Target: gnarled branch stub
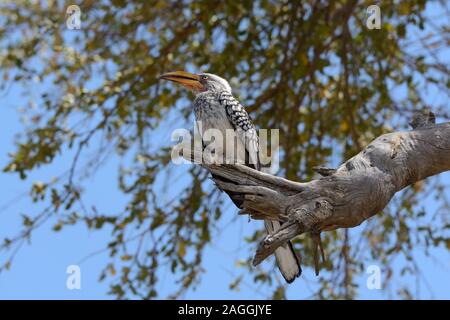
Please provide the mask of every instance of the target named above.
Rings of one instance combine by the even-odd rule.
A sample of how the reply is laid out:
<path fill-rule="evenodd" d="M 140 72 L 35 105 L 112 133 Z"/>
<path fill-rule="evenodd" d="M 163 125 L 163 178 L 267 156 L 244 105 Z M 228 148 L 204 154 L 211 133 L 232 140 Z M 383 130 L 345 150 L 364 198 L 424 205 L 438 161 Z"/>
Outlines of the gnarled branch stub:
<path fill-rule="evenodd" d="M 274 252 L 276 248 L 299 235 L 308 232 L 319 234 L 323 231 L 354 227 L 381 211 L 398 191 L 424 178 L 450 170 L 450 123 L 434 124 L 430 113 L 422 112 L 423 119 L 414 118 L 414 130 L 385 134 L 377 138 L 369 144 L 359 153 L 345 162 L 335 170 L 327 168 L 323 177 L 304 183 L 294 182 L 249 168 L 242 165 L 204 165 L 217 177 L 215 181 L 218 187 L 224 190 L 242 193 L 245 200 L 240 214 L 248 214 L 255 219 L 275 219 L 283 222 L 281 228 L 272 234 L 268 234 L 259 244 L 253 263 L 258 264 Z"/>

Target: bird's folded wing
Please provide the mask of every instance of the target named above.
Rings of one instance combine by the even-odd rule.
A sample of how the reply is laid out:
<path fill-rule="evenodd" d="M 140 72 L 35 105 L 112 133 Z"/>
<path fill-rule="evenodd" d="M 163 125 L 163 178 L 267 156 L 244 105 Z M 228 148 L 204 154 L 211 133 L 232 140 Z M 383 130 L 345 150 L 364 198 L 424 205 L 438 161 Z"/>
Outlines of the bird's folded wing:
<path fill-rule="evenodd" d="M 259 146 L 258 136 L 255 128 L 248 114 L 240 102 L 236 99 L 228 92 L 222 92 L 219 98 L 219 102 L 224 105 L 229 120 L 235 130 L 237 136 L 244 146 L 248 155 L 248 163 L 258 170 L 260 169 Z"/>

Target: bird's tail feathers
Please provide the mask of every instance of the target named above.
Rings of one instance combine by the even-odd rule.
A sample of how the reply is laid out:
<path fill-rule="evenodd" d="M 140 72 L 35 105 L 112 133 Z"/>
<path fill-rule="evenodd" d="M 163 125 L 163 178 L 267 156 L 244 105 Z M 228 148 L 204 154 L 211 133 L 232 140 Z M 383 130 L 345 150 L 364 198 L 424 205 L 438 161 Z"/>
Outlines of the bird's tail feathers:
<path fill-rule="evenodd" d="M 277 264 L 280 271 L 285 280 L 289 283 L 294 282 L 295 278 L 300 276 L 302 272 L 300 261 L 300 257 L 296 254 L 294 250 L 291 241 L 282 246 L 276 249 L 275 254 Z M 279 229 L 281 225 L 279 221 L 264 220 L 267 233 L 272 233 Z"/>

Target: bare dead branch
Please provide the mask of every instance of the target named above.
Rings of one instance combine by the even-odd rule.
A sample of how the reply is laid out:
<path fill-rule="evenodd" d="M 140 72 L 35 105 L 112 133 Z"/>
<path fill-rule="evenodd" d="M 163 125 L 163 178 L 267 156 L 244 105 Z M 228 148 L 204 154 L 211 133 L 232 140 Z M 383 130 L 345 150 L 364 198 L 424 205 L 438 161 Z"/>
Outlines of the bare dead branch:
<path fill-rule="evenodd" d="M 297 236 L 307 232 L 316 235 L 323 231 L 354 227 L 381 211 L 398 191 L 422 179 L 450 170 L 450 123 L 434 124 L 434 115 L 426 109 L 413 117 L 414 130 L 385 134 L 377 138 L 369 144 L 358 154 L 344 163 L 336 169 L 323 168 L 315 169 L 325 177 L 304 183 L 298 183 L 257 171 L 242 165 L 203 165 L 216 176 L 215 181 L 220 189 L 241 193 L 245 200 L 240 214 L 248 214 L 255 219 L 277 219 L 283 222 L 282 227 L 274 233 L 268 235 L 259 243 L 253 262 L 255 266 L 270 255 L 281 245 Z"/>

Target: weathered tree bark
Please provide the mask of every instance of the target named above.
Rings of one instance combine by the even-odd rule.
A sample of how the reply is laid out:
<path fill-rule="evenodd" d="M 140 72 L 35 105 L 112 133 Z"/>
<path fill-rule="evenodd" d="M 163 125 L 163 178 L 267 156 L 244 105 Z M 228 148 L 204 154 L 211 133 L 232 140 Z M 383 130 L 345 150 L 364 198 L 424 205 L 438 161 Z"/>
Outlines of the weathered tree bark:
<path fill-rule="evenodd" d="M 283 221 L 283 225 L 277 232 L 267 235 L 260 243 L 253 261 L 254 266 L 258 264 L 275 251 L 278 246 L 301 234 L 309 232 L 316 241 L 321 232 L 342 228 L 349 228 L 357 226 L 383 209 L 398 191 L 418 181 L 439 173 L 450 170 L 450 123 L 434 125 L 434 115 L 427 111 L 415 117 L 411 123 L 414 130 L 385 134 L 375 139 L 358 154 L 344 163 L 338 169 L 322 168 L 315 169 L 324 177 L 304 183 L 298 183 L 257 171 L 241 165 L 206 165 L 204 166 L 216 176 L 215 182 L 220 189 L 241 193 L 245 200 L 240 214 L 248 214 L 255 219 L 274 219 Z"/>

